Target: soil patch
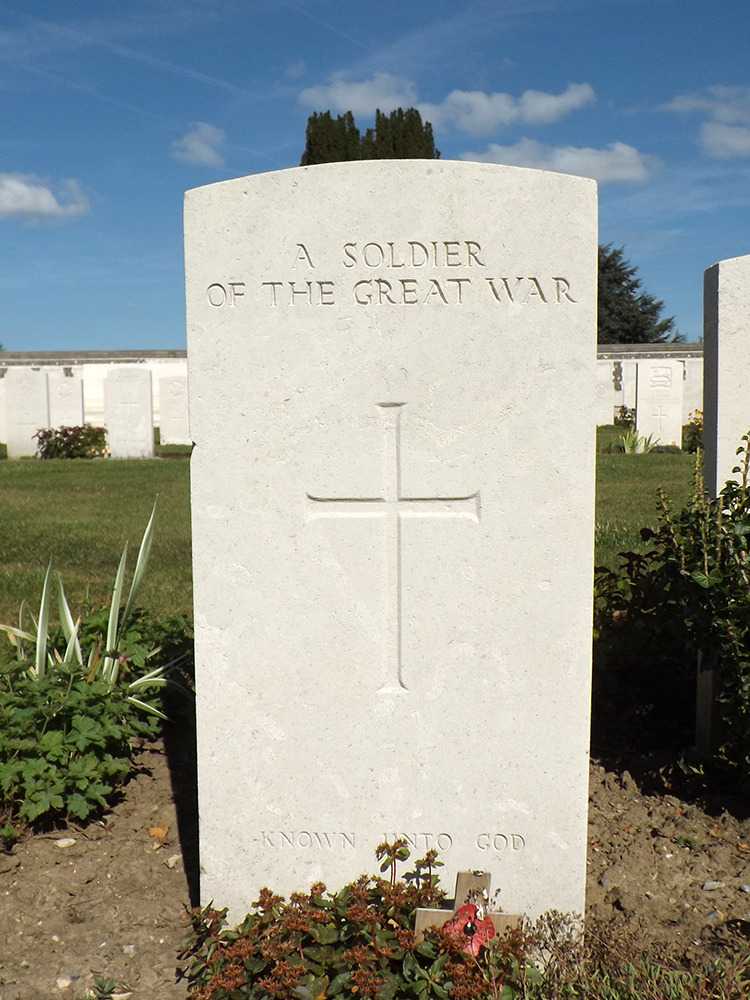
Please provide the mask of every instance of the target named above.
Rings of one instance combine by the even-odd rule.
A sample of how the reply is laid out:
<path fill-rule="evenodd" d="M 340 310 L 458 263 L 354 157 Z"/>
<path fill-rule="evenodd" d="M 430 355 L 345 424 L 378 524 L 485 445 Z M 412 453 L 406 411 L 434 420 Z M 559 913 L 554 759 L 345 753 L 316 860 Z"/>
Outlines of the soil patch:
<path fill-rule="evenodd" d="M 101 822 L 30 837 L 7 855 L 0 854 L 0 1000 L 69 1000 L 83 995 L 97 977 L 115 979 L 120 994 L 130 993 L 132 1000 L 185 1000 L 188 986 L 178 976 L 180 942 L 189 930 L 188 912 L 195 899 L 197 872 L 194 758 L 173 733 L 167 740 L 171 770 L 164 742 L 145 745 L 138 756 L 138 771 L 125 787 L 123 798 Z M 631 955 L 643 950 L 672 963 L 701 964 L 723 954 L 747 951 L 750 928 L 750 823 L 728 811 L 704 807 L 671 794 L 647 795 L 627 771 L 619 773 L 592 762 L 590 789 L 588 872 L 588 915 L 592 932 Z"/>

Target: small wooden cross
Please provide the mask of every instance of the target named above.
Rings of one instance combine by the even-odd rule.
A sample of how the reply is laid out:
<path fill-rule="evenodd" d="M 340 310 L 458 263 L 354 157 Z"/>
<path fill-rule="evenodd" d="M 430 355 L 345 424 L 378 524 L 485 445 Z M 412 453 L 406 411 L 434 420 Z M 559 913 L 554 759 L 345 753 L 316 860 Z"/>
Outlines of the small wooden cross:
<path fill-rule="evenodd" d="M 490 919 L 498 937 L 508 929 L 518 927 L 522 919 L 520 915 L 487 912 L 486 907 L 489 897 L 491 874 L 487 872 L 475 871 L 457 872 L 455 896 L 452 909 L 417 908 L 415 927 L 417 943 L 421 942 L 427 929 L 441 927 L 456 917 L 463 906 L 473 903 L 484 909 L 484 919 Z M 468 941 L 475 932 L 474 923 L 468 922 L 463 929 Z"/>

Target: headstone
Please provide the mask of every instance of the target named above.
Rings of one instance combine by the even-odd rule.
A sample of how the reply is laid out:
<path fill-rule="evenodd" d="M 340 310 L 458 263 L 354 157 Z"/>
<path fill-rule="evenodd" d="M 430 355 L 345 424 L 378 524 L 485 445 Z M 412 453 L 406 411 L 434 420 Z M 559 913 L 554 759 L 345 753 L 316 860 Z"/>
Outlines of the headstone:
<path fill-rule="evenodd" d="M 189 445 L 191 441 L 188 421 L 187 376 L 171 376 L 159 379 L 159 422 L 160 444 L 165 445 Z"/>
<path fill-rule="evenodd" d="M 80 376 L 74 374 L 66 375 L 59 372 L 48 376 L 49 380 L 49 388 L 50 426 L 54 428 L 82 426 L 84 422 L 83 393 L 83 382 Z"/>
<path fill-rule="evenodd" d="M 636 381 L 636 431 L 639 437 L 648 438 L 655 444 L 681 446 L 682 424 L 684 367 L 682 362 L 659 358 L 638 361 Z"/>
<path fill-rule="evenodd" d="M 747 294 L 750 287 L 750 255 L 720 261 L 704 273 L 704 463 L 706 484 L 712 496 L 716 496 L 729 478 L 736 478 L 731 470 L 738 465 L 737 451 L 743 435 L 750 431 L 750 396 L 748 392 L 748 359 L 750 355 L 750 316 L 747 305 Z"/>
<path fill-rule="evenodd" d="M 596 366 L 596 392 L 595 417 L 597 426 L 613 424 L 614 419 L 614 400 L 613 363 L 609 360 L 598 360 Z"/>
<path fill-rule="evenodd" d="M 703 357 L 691 357 L 684 360 L 685 372 L 683 407 L 683 424 L 687 424 L 691 418 L 703 412 Z"/>
<path fill-rule="evenodd" d="M 740 480 L 740 474 L 732 472 L 734 468 L 741 467 L 744 456 L 736 455 L 744 434 L 750 433 L 750 404 L 747 388 L 747 373 L 750 338 L 750 322 L 746 302 L 747 290 L 750 286 L 750 255 L 720 261 L 704 272 L 704 370 L 703 419 L 704 475 L 709 496 L 716 497 L 729 479 Z M 699 656 L 697 667 L 696 710 L 696 746 L 701 753 L 715 752 L 719 741 L 721 710 L 716 698 L 718 683 L 714 670 L 704 670 Z"/>
<path fill-rule="evenodd" d="M 5 385 L 5 376 L 8 369 L 0 367 L 0 440 L 4 445 L 7 441 L 7 426 L 5 396 L 6 394 Z"/>
<path fill-rule="evenodd" d="M 153 411 L 151 381 L 151 372 L 144 368 L 118 367 L 104 377 L 104 415 L 108 444 L 112 458 L 152 458 L 154 453 L 153 432 Z"/>
<path fill-rule="evenodd" d="M 459 870 L 488 870 L 508 912 L 536 915 L 550 908 L 583 912 L 585 886 L 594 496 L 597 232 L 595 184 L 580 177 L 478 163 L 404 160 L 330 164 L 251 176 L 187 192 L 185 208 L 192 496 L 202 896 L 242 918 L 263 885 L 287 895 L 322 879 L 332 890 L 374 868 L 376 845 L 405 835 L 416 859 L 433 847 L 441 852 L 443 882 L 451 884 Z M 559 434 L 562 387 L 565 393 L 565 434 Z"/>
<path fill-rule="evenodd" d="M 615 416 L 625 416 L 624 411 L 634 411 L 635 407 L 636 361 L 623 359 L 614 362 L 613 367 L 614 400 Z"/>
<path fill-rule="evenodd" d="M 5 395 L 7 446 L 8 458 L 17 458 L 33 456 L 37 453 L 38 442 L 35 438 L 36 431 L 50 427 L 49 417 L 48 378 L 46 372 L 30 369 L 18 369 L 9 367 L 5 376 Z"/>

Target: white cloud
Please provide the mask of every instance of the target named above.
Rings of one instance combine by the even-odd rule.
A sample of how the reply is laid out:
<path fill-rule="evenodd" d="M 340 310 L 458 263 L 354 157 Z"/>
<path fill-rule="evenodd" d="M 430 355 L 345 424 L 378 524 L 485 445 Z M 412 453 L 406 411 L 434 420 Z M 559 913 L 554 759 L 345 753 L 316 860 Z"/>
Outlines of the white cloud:
<path fill-rule="evenodd" d="M 679 95 L 666 104 L 660 106 L 659 110 L 680 113 L 700 112 L 706 114 L 710 120 L 701 125 L 700 142 L 703 152 L 709 157 L 724 158 L 750 155 L 750 87 L 711 86 L 699 93 Z"/>
<path fill-rule="evenodd" d="M 707 155 L 718 158 L 729 158 L 735 156 L 750 156 L 750 128 L 738 125 L 729 125 L 717 122 L 707 122 L 702 125 L 700 140 L 702 149 Z"/>
<path fill-rule="evenodd" d="M 302 91 L 299 97 L 300 103 L 317 111 L 330 110 L 340 112 L 351 111 L 355 114 L 372 114 L 378 107 L 383 111 L 388 112 L 398 107 L 409 107 L 415 105 L 417 95 L 415 85 L 407 78 L 384 72 L 376 72 L 371 79 L 357 82 L 348 79 L 344 73 L 335 74 L 328 85 L 308 88 Z"/>
<path fill-rule="evenodd" d="M 516 123 L 540 125 L 554 122 L 595 100 L 595 92 L 589 84 L 570 84 L 562 94 L 557 95 L 529 89 L 518 98 L 503 92 L 487 93 L 480 91 L 453 90 L 441 104 L 420 104 L 420 110 L 423 118 L 430 121 L 436 129 L 454 127 L 473 135 L 489 135 L 501 128 Z"/>
<path fill-rule="evenodd" d="M 76 181 L 71 179 L 60 183 L 56 194 L 50 183 L 32 175 L 1 173 L 0 178 L 0 219 L 13 216 L 20 217 L 29 223 L 44 221 L 62 221 L 74 219 L 89 211 L 89 203 Z"/>
<path fill-rule="evenodd" d="M 661 162 L 655 157 L 640 153 L 632 146 L 619 142 L 608 145 L 605 149 L 548 146 L 531 139 L 523 139 L 511 147 L 491 143 L 485 154 L 465 153 L 461 159 L 530 167 L 595 178 L 601 184 L 642 184 L 648 182 L 661 166 Z"/>
<path fill-rule="evenodd" d="M 704 91 L 692 94 L 679 95 L 669 102 L 660 106 L 659 110 L 681 112 L 705 111 L 714 121 L 726 123 L 740 123 L 750 125 L 750 87 L 709 86 Z"/>
<path fill-rule="evenodd" d="M 172 156 L 189 163 L 205 166 L 221 166 L 224 161 L 219 149 L 225 141 L 225 133 L 220 129 L 210 124 L 203 122 L 197 122 L 183 137 L 172 144 Z"/>

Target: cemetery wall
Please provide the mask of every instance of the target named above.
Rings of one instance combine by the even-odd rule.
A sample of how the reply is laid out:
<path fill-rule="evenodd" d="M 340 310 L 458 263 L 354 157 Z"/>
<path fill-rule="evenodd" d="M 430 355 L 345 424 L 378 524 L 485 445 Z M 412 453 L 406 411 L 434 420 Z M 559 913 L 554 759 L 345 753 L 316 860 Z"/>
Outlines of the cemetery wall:
<path fill-rule="evenodd" d="M 185 378 L 187 374 L 186 350 L 167 351 L 5 352 L 0 354 L 0 442 L 7 443 L 4 375 L 10 369 L 22 368 L 46 371 L 51 378 L 70 377 L 80 379 L 83 384 L 84 421 L 96 425 L 102 425 L 104 418 L 104 378 L 114 365 L 143 366 L 151 372 L 152 382 L 154 426 L 161 426 L 161 391 L 175 378 Z M 605 423 L 610 407 L 607 388 L 610 376 L 612 385 L 611 411 L 615 415 L 621 406 L 635 408 L 636 365 L 639 360 L 667 358 L 682 363 L 684 383 L 682 424 L 687 423 L 690 413 L 703 408 L 703 345 L 699 343 L 685 344 L 627 345 L 602 345 L 598 348 L 597 423 Z"/>

